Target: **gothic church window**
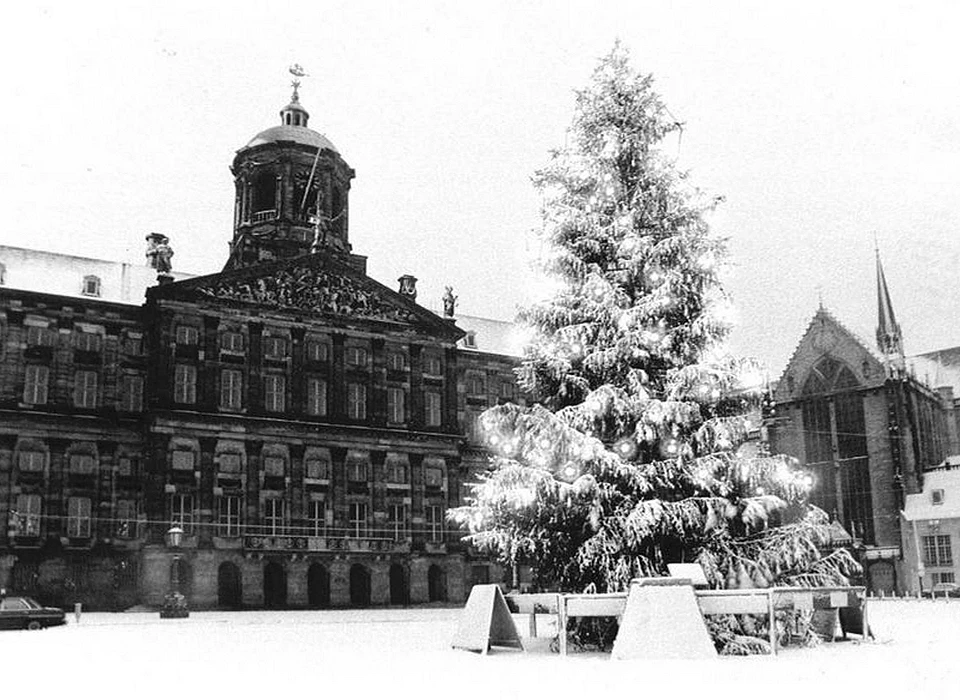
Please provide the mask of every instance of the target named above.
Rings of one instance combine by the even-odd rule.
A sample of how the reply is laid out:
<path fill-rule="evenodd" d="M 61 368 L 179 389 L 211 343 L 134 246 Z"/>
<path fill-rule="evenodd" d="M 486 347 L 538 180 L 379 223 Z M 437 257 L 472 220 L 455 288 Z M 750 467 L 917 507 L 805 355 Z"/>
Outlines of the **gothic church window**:
<path fill-rule="evenodd" d="M 859 384 L 849 366 L 827 355 L 812 368 L 802 388 L 801 410 L 803 423 L 806 465 L 815 479 L 810 500 L 831 515 L 836 515 L 854 537 L 871 544 L 874 540 L 872 498 L 863 397 L 859 390 Z"/>

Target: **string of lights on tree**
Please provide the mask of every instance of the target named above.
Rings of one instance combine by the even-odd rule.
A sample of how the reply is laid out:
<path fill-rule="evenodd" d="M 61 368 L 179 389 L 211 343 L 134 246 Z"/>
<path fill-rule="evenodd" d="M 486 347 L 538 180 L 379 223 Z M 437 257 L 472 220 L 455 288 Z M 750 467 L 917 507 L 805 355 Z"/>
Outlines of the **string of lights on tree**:
<path fill-rule="evenodd" d="M 666 141 L 681 128 L 652 87 L 652 78 L 631 69 L 626 50 L 618 44 L 598 65 L 587 88 L 579 92 L 566 144 L 534 178 L 543 196 L 541 272 L 554 283 L 553 294 L 519 313 L 531 336 L 517 376 L 532 405 L 508 404 L 489 409 L 481 417 L 482 433 L 493 454 L 489 471 L 473 487 L 466 505 L 450 512 L 451 519 L 469 530 L 468 541 L 512 567 L 529 565 L 536 587 L 582 593 L 624 590 L 633 577 L 663 575 L 669 562 L 699 561 L 714 588 L 844 583 L 859 567 L 845 549 L 830 550 L 829 517 L 806 501 L 813 483 L 791 458 L 739 450 L 753 429 L 749 409 L 759 409 L 763 382 L 757 363 L 731 356 L 724 347 L 732 310 L 719 281 L 726 257 L 725 241 L 710 232 L 706 218 L 721 199 L 704 195 L 666 153 Z M 719 647 L 741 652 L 764 647 L 752 637 L 765 634 L 754 621 L 727 622 L 712 627 Z"/>

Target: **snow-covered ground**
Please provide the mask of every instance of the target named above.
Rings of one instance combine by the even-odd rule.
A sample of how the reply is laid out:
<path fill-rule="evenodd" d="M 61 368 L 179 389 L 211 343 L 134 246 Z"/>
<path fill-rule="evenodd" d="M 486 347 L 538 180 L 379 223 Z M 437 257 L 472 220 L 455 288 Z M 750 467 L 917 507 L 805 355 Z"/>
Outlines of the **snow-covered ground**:
<path fill-rule="evenodd" d="M 870 619 L 879 643 L 840 642 L 811 649 L 787 649 L 776 657 L 720 658 L 714 661 L 611 661 L 607 655 L 578 654 L 563 658 L 549 652 L 547 640 L 538 641 L 528 653 L 496 648 L 487 656 L 449 649 L 461 610 L 457 609 L 381 609 L 353 611 L 194 613 L 186 620 L 160 620 L 155 613 L 83 614 L 80 623 L 39 632 L 0 632 L 0 698 L 163 698 L 310 698 L 314 697 L 387 698 L 629 698 L 656 697 L 743 698 L 831 698 L 843 693 L 873 693 L 880 698 L 960 697 L 960 601 L 870 601 Z M 526 618 L 517 616 L 518 631 L 525 634 Z M 542 634 L 549 620 L 544 615 L 540 624 Z"/>

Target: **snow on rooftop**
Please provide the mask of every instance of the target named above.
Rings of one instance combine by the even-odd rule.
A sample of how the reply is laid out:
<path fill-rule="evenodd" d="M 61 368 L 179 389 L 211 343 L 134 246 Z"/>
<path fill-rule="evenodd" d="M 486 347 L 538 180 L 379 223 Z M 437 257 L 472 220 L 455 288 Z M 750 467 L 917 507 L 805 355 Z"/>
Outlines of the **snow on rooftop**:
<path fill-rule="evenodd" d="M 923 492 L 916 494 L 908 494 L 905 501 L 904 516 L 908 521 L 960 518 L 960 454 L 947 458 L 941 465 L 924 473 Z"/>

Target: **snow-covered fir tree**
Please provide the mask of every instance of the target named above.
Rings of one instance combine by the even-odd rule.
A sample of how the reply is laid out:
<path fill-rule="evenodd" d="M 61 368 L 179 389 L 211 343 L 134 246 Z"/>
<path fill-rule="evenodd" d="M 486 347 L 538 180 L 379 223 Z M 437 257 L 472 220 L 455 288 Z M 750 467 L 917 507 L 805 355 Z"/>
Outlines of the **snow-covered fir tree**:
<path fill-rule="evenodd" d="M 521 311 L 520 320 L 532 330 L 518 378 L 532 405 L 505 404 L 484 412 L 480 423 L 493 455 L 490 471 L 475 485 L 466 505 L 451 512 L 452 519 L 469 530 L 469 541 L 510 565 L 529 564 L 539 587 L 574 592 L 624 591 L 633 577 L 665 575 L 668 562 L 700 562 L 713 588 L 821 585 L 844 583 L 858 566 L 844 549 L 827 552 L 829 532 L 827 515 L 807 503 L 811 480 L 786 457 L 738 451 L 751 428 L 746 410 L 759 404 L 760 386 L 756 364 L 729 356 L 724 349 L 730 311 L 718 275 L 725 258 L 725 243 L 710 233 L 706 218 L 718 201 L 695 189 L 675 163 L 681 127 L 652 87 L 652 77 L 632 70 L 626 50 L 618 44 L 599 63 L 587 88 L 577 93 L 575 115 L 565 144 L 534 179 L 544 198 L 541 234 L 543 245 L 542 271 L 557 286 L 552 296 Z M 711 628 L 719 647 L 752 648 L 740 634 L 758 633 L 753 622 L 740 620 Z"/>

